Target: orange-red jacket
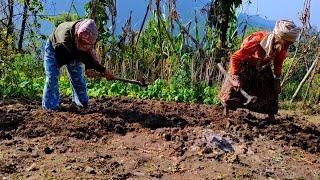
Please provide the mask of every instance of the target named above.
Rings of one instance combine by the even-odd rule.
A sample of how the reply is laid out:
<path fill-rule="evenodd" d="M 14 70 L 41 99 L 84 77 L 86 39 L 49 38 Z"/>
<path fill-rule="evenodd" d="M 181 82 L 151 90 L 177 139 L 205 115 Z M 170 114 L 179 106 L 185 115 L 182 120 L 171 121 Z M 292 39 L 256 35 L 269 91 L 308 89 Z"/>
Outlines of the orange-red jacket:
<path fill-rule="evenodd" d="M 239 70 L 239 62 L 242 61 L 248 62 L 250 65 L 255 66 L 257 65 L 257 61 L 259 60 L 261 66 L 268 64 L 272 59 L 273 58 L 265 58 L 265 54 L 266 54 L 264 50 L 260 45 L 261 40 L 269 33 L 263 31 L 259 31 L 252 34 L 244 40 L 239 50 L 237 51 L 231 56 L 229 72 L 231 74 L 237 74 Z M 288 46 L 284 47 L 283 47 L 279 53 L 275 55 L 273 64 L 274 64 L 274 72 L 275 76 L 280 77 L 282 72 L 282 65 L 287 55 L 287 52 Z"/>

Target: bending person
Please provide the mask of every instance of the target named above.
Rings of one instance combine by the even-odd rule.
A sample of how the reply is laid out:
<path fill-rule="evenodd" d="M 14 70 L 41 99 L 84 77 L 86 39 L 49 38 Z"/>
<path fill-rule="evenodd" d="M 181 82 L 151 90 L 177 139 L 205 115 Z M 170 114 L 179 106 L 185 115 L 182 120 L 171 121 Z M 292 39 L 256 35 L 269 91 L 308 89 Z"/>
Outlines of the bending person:
<path fill-rule="evenodd" d="M 288 47 L 296 40 L 299 30 L 292 21 L 284 20 L 278 20 L 272 33 L 261 31 L 253 33 L 244 40 L 239 50 L 232 55 L 230 61 L 229 71 L 234 81 L 233 83 L 225 79 L 220 90 L 219 96 L 225 108 L 225 114 L 230 109 L 234 110 L 238 108 L 246 108 L 252 111 L 268 114 L 270 118 L 274 118 L 274 114 L 277 114 L 278 110 L 278 95 L 281 91 L 280 81 L 282 70 L 282 65 L 285 59 L 286 59 Z M 247 101 L 238 91 L 241 87 L 249 94 L 257 97 L 257 101 L 244 106 L 243 103 Z M 271 63 L 273 63 L 273 70 L 272 72 Z"/>
<path fill-rule="evenodd" d="M 43 91 L 42 104 L 43 109 L 49 109 L 54 110 L 59 108 L 59 95 L 58 80 L 60 72 L 60 68 L 66 64 L 69 79 L 72 89 L 72 102 L 81 107 L 85 107 L 88 106 L 88 99 L 86 82 L 83 76 L 82 63 L 85 64 L 86 69 L 93 69 L 101 73 L 99 74 L 109 80 L 113 80 L 114 76 L 111 72 L 105 69 L 99 62 L 100 62 L 96 54 L 94 46 L 98 36 L 98 31 L 94 20 L 90 19 L 86 19 L 81 21 L 65 22 L 58 26 L 51 35 L 45 46 L 44 63 L 46 79 L 44 89 Z"/>

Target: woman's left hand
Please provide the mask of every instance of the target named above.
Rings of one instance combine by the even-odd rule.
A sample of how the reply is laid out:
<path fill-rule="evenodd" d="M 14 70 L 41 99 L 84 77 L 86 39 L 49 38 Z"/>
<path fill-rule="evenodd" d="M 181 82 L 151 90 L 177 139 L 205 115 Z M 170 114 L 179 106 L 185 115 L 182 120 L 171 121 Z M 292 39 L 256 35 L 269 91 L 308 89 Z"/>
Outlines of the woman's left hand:
<path fill-rule="evenodd" d="M 86 76 L 89 78 L 96 78 L 101 77 L 101 73 L 98 72 L 92 69 L 89 69 L 85 71 Z"/>
<path fill-rule="evenodd" d="M 275 93 L 276 92 L 278 94 L 280 94 L 281 90 L 281 84 L 279 79 L 276 79 L 274 82 Z"/>
<path fill-rule="evenodd" d="M 233 75 L 231 76 L 233 80 L 232 84 L 234 89 L 236 90 L 234 91 L 239 91 L 241 87 L 240 79 L 238 75 Z"/>

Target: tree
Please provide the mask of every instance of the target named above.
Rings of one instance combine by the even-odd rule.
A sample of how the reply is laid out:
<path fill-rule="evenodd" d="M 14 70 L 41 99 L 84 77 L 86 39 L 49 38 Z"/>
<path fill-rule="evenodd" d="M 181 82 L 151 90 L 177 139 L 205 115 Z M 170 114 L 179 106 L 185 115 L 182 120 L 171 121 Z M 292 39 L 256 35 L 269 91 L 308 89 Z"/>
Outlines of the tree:
<path fill-rule="evenodd" d="M 221 0 L 212 0 L 208 12 L 207 10 L 208 16 L 207 25 L 212 28 L 215 28 L 215 30 L 217 34 L 218 41 L 217 42 L 216 47 L 221 51 L 227 48 L 228 43 L 233 43 L 231 42 L 230 42 L 232 37 L 233 37 L 236 30 L 233 29 L 233 32 L 229 33 L 229 39 L 228 36 L 228 30 L 237 24 L 237 18 L 235 14 L 236 12 L 235 13 L 236 8 L 240 6 L 243 2 L 240 0 L 227 0 L 229 1 Z M 221 58 L 222 53 L 218 53 L 218 57 L 215 58 Z"/>
<path fill-rule="evenodd" d="M 28 15 L 28 11 L 30 2 L 30 0 L 24 0 L 24 3 L 23 14 L 21 28 L 19 38 L 18 46 L 18 50 L 20 51 L 22 50 L 22 46 L 25 32 Z"/>
<path fill-rule="evenodd" d="M 8 11 L 9 13 L 8 17 L 7 30 L 6 39 L 10 36 L 8 35 L 12 35 L 13 31 L 13 2 L 14 4 L 13 0 L 8 0 Z"/>
<path fill-rule="evenodd" d="M 213 60 L 209 60 L 208 62 L 205 62 L 204 73 L 207 81 L 209 85 L 213 84 L 214 77 L 220 77 L 218 70 L 214 73 L 211 61 L 219 62 L 224 60 L 231 48 L 228 45 L 234 46 L 235 43 L 233 41 L 235 40 L 237 29 L 237 24 L 236 9 L 242 4 L 242 0 L 227 0 L 229 1 L 221 0 L 212 0 L 211 3 L 206 5 L 202 10 L 207 13 L 206 34 L 211 34 L 208 32 L 214 32 L 215 36 L 212 43 L 213 47 L 211 45 L 212 50 L 212 54 L 211 56 Z"/>

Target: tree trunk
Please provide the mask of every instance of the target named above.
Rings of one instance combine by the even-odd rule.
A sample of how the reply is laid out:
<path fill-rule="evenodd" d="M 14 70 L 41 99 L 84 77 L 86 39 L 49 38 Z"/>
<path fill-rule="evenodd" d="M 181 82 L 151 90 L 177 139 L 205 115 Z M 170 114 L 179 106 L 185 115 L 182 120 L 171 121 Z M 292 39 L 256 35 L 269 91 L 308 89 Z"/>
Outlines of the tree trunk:
<path fill-rule="evenodd" d="M 157 22 L 159 41 L 159 48 L 160 58 L 160 62 L 157 62 L 156 65 L 160 67 L 160 76 L 163 80 L 164 76 L 164 69 L 163 71 L 164 63 L 164 56 L 162 42 L 163 44 L 162 40 L 163 41 L 162 37 L 161 20 L 161 14 L 160 1 L 162 0 L 156 0 L 156 8 Z"/>
<path fill-rule="evenodd" d="M 96 15 L 95 7 L 97 3 L 96 0 L 91 0 L 89 4 L 90 4 L 90 8 L 88 16 L 88 18 L 93 19 L 95 19 Z"/>
<path fill-rule="evenodd" d="M 13 2 L 14 4 L 13 0 L 8 0 L 8 11 L 9 13 L 8 17 L 7 30 L 6 39 L 10 36 L 8 35 L 12 35 L 13 31 Z"/>
<path fill-rule="evenodd" d="M 28 11 L 30 2 L 30 0 L 24 0 L 24 4 L 23 17 L 21 26 L 21 30 L 18 44 L 18 50 L 21 51 L 22 49 L 23 40 L 26 27 L 27 20 L 28 14 L 27 15 Z"/>
<path fill-rule="evenodd" d="M 112 30 L 111 28 L 112 36 L 116 35 L 115 34 L 116 25 L 117 17 L 117 9 L 116 4 L 117 4 L 116 0 L 112 0 L 109 2 L 112 2 L 112 5 L 110 7 L 111 16 L 112 24 Z"/>
<path fill-rule="evenodd" d="M 227 33 L 229 26 L 228 22 L 229 24 L 231 10 L 230 10 L 232 5 L 230 1 L 226 1 L 228 2 L 219 2 L 221 3 L 220 6 L 222 7 L 223 11 L 221 17 L 222 17 L 221 21 L 222 19 L 220 26 L 221 24 L 221 33 L 219 38 L 221 41 L 221 48 L 224 49 L 226 48 L 227 38 Z"/>

